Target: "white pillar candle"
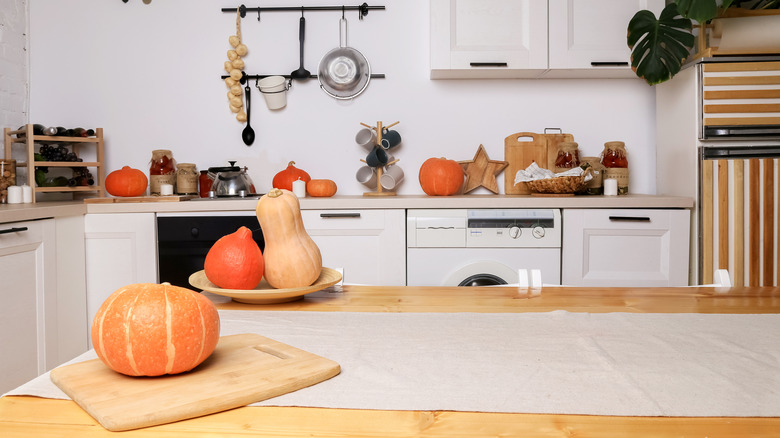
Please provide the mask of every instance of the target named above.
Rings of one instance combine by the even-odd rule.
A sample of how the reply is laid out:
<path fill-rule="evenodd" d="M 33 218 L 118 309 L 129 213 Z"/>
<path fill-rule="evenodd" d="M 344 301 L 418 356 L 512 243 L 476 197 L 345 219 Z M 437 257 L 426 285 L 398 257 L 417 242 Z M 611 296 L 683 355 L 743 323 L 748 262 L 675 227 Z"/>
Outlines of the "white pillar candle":
<path fill-rule="evenodd" d="M 604 195 L 607 196 L 617 196 L 618 192 L 617 187 L 617 180 L 613 178 L 609 178 L 611 179 L 605 179 L 603 183 L 604 183 Z"/>
<path fill-rule="evenodd" d="M 161 196 L 168 196 L 173 195 L 173 185 L 171 184 L 166 184 L 164 183 L 160 185 L 160 192 Z"/>
<path fill-rule="evenodd" d="M 27 185 L 23 185 L 21 186 L 22 190 L 22 195 L 23 203 L 31 203 L 33 202 L 33 198 L 32 187 Z"/>
<path fill-rule="evenodd" d="M 22 203 L 22 188 L 19 186 L 9 186 L 7 189 L 8 193 L 7 197 L 8 201 L 8 204 L 18 204 Z"/>
<path fill-rule="evenodd" d="M 305 197 L 306 193 L 306 182 L 300 179 L 293 181 L 292 186 L 293 192 L 298 198 L 302 198 Z"/>

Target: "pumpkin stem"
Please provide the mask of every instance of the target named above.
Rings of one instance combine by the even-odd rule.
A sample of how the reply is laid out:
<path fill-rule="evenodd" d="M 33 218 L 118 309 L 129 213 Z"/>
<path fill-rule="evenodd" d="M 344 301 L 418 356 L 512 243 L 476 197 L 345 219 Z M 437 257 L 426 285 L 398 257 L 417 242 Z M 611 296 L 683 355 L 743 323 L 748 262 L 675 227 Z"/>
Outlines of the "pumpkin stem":
<path fill-rule="evenodd" d="M 288 167 L 294 166 L 295 162 L 294 161 L 290 161 L 288 164 Z"/>
<path fill-rule="evenodd" d="M 267 196 L 271 198 L 275 198 L 280 196 L 283 194 L 282 190 L 277 188 L 272 188 L 267 194 Z"/>

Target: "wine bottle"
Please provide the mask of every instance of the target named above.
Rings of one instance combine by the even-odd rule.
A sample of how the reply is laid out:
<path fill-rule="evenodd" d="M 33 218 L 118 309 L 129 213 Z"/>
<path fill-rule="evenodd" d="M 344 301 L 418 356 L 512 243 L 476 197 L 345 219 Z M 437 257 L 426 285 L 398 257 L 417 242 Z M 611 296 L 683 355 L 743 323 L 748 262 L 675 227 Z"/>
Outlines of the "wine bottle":
<path fill-rule="evenodd" d="M 61 126 L 58 126 L 57 128 L 56 126 L 57 134 L 55 135 L 60 136 L 67 136 L 67 129 Z"/>
<path fill-rule="evenodd" d="M 73 133 L 73 136 L 76 137 L 86 137 L 88 136 L 87 132 L 88 131 L 83 128 L 79 127 L 72 129 Z"/>
<path fill-rule="evenodd" d="M 33 124 L 33 134 L 36 135 L 46 135 L 50 136 L 52 135 L 56 135 L 57 131 L 57 128 L 53 127 L 47 127 L 41 124 Z"/>

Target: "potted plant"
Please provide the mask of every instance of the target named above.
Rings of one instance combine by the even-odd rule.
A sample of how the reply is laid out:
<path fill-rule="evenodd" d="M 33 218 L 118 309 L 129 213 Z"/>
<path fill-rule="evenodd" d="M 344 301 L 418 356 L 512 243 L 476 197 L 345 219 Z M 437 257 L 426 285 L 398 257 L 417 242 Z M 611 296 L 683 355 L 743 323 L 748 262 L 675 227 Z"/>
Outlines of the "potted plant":
<path fill-rule="evenodd" d="M 684 62 L 690 55 L 695 42 L 692 19 L 697 22 L 701 41 L 704 41 L 707 23 L 713 19 L 723 16 L 727 9 L 739 7 L 753 9 L 780 9 L 780 0 L 697 0 L 674 0 L 667 5 L 657 19 L 651 11 L 644 10 L 637 12 L 628 24 L 627 44 L 632 51 L 631 58 L 631 65 L 636 74 L 650 85 L 654 85 L 670 79 L 680 71 Z"/>

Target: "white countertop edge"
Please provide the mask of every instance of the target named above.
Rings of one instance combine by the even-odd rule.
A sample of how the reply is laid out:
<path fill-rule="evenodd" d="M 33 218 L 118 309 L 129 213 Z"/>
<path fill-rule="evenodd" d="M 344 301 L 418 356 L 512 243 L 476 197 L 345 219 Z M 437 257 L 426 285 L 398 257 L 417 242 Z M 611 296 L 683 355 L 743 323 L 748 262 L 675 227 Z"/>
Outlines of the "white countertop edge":
<path fill-rule="evenodd" d="M 693 208 L 695 200 L 687 197 L 635 194 L 622 196 L 592 196 L 554 197 L 499 195 L 464 195 L 434 197 L 423 195 L 373 196 L 349 195 L 320 198 L 307 197 L 300 200 L 302 210 L 313 210 L 388 209 L 449 208 L 610 208 L 688 209 Z M 90 213 L 144 213 L 231 211 L 251 211 L 255 209 L 257 199 L 245 199 L 243 200 L 216 200 L 164 202 L 118 203 L 104 203 L 86 204 L 81 201 L 59 202 L 42 202 L 27 204 L 0 205 L 0 223 L 79 215 Z"/>

